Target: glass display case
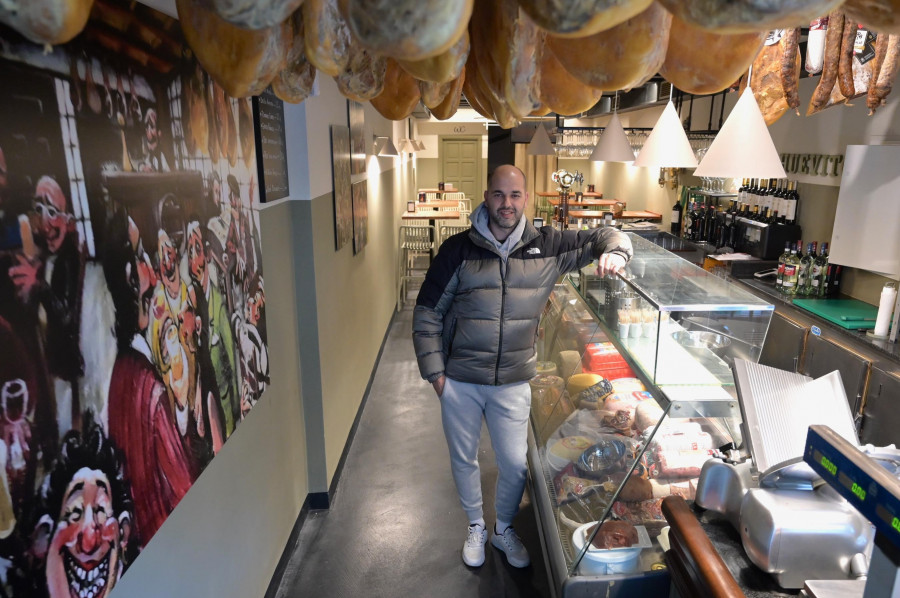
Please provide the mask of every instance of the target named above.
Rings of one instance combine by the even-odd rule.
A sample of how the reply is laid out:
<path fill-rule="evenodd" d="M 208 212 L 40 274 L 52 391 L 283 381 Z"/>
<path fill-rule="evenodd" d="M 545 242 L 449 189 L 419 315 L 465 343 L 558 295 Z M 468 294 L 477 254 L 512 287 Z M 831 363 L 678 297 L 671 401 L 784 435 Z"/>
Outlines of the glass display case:
<path fill-rule="evenodd" d="M 544 311 L 537 340 L 538 373 L 531 381 L 532 399 L 529 449 L 530 483 L 553 589 L 557 596 L 618 595 L 669 596 L 669 578 L 664 564 L 665 522 L 660 506 L 663 497 L 674 494 L 692 500 L 702 464 L 717 452 L 740 446 L 740 411 L 731 368 L 734 358 L 757 361 L 774 306 L 635 235 L 631 235 L 636 254 L 623 274 L 598 278 L 595 265 L 567 276 L 554 289 Z"/>

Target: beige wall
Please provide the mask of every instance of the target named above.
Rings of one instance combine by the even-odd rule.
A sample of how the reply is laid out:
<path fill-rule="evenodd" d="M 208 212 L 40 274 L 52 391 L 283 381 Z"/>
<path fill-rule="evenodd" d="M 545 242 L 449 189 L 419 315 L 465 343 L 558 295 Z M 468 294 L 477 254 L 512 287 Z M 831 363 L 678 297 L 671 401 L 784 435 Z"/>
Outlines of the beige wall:
<path fill-rule="evenodd" d="M 267 328 L 272 382 L 262 398 L 197 481 L 115 588 L 113 597 L 131 598 L 211 596 L 217 598 L 263 596 L 308 491 L 305 425 L 300 387 L 297 302 L 295 294 L 292 207 L 298 202 L 285 202 L 261 211 L 260 218 L 267 302 Z"/>

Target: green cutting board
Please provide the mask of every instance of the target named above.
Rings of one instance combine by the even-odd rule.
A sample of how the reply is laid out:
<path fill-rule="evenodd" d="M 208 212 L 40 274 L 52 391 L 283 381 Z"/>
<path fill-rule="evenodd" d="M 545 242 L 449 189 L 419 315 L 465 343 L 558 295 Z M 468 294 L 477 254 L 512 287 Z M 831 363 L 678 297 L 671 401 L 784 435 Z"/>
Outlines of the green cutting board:
<path fill-rule="evenodd" d="M 837 325 L 847 329 L 874 329 L 877 312 L 877 307 L 854 299 L 801 299 L 793 299 L 793 304 L 817 315 Z"/>

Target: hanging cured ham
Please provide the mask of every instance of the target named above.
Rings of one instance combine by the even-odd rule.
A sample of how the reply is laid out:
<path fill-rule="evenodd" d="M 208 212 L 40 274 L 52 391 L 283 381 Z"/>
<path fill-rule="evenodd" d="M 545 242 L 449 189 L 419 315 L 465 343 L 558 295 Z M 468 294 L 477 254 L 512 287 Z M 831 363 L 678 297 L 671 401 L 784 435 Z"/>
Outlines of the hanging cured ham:
<path fill-rule="evenodd" d="M 334 78 L 340 91 L 345 97 L 361 102 L 367 101 L 381 93 L 384 87 L 384 81 L 386 69 L 386 58 L 378 56 L 367 50 L 358 44 L 351 44 L 348 63 L 342 72 Z"/>
<path fill-rule="evenodd" d="M 751 64 L 761 49 L 766 36 L 765 32 L 741 34 L 721 34 L 704 29 L 686 22 L 677 17 L 673 17 L 665 60 L 660 70 L 660 74 L 679 90 L 695 94 L 710 94 L 724 90 L 738 80 Z"/>
<path fill-rule="evenodd" d="M 0 21 L 35 43 L 44 44 L 61 44 L 70 41 L 84 29 L 91 11 L 93 0 L 3 0 L 0 4 Z"/>
<path fill-rule="evenodd" d="M 441 54 L 456 42 L 466 29 L 473 8 L 473 0 L 340 0 L 341 10 L 354 36 L 370 51 L 404 60 L 420 60 Z"/>
<path fill-rule="evenodd" d="M 547 46 L 569 73 L 586 85 L 609 91 L 632 88 L 641 85 L 658 72 L 664 61 L 669 38 L 672 15 L 655 1 L 647 10 L 609 30 L 580 39 L 575 44 L 569 39 L 547 36 Z"/>
<path fill-rule="evenodd" d="M 280 71 L 284 63 L 286 49 L 290 47 L 291 31 L 287 22 L 266 29 L 248 30 L 239 28 L 223 20 L 213 12 L 192 0 L 175 0 L 181 26 L 186 40 L 204 69 L 223 87 L 228 95 L 234 97 L 244 97 L 261 93 Z"/>
<path fill-rule="evenodd" d="M 301 11 L 297 11 L 290 20 L 292 26 L 293 36 L 284 67 L 272 82 L 272 89 L 276 96 L 284 101 L 292 103 L 300 103 L 311 94 L 316 75 L 316 69 L 306 57 L 305 45 L 303 37 L 304 31 L 304 24 Z"/>
<path fill-rule="evenodd" d="M 190 76 L 184 80 L 182 98 L 182 114 L 188 115 L 188 119 L 183 119 L 182 123 L 185 137 L 185 141 L 189 154 L 193 156 L 199 151 L 208 155 L 209 133 L 209 125 L 205 94 L 206 94 L 204 76 L 198 65 L 191 69 Z"/>
<path fill-rule="evenodd" d="M 246 29 L 265 29 L 282 23 L 294 13 L 304 0 L 205 0 L 209 7 L 220 17 L 230 23 Z"/>
<path fill-rule="evenodd" d="M 900 0 L 847 0 L 842 8 L 849 17 L 879 32 L 884 33 L 900 34 Z"/>
<path fill-rule="evenodd" d="M 457 79 L 467 60 L 470 50 L 470 39 L 467 30 L 454 45 L 440 55 L 418 61 L 397 60 L 401 67 L 414 77 L 421 80 L 439 83 L 447 83 Z"/>
<path fill-rule="evenodd" d="M 242 157 L 246 166 L 250 167 L 253 161 L 255 153 L 255 142 L 252 109 L 249 98 L 241 98 L 237 100 L 238 104 L 238 121 L 239 135 Z"/>
<path fill-rule="evenodd" d="M 596 88 L 586 85 L 571 75 L 558 60 L 552 52 L 546 51 L 542 55 L 540 83 L 540 99 L 548 111 L 552 111 L 562 115 L 574 115 L 585 111 L 592 107 L 601 97 L 603 92 Z"/>
<path fill-rule="evenodd" d="M 808 24 L 812 19 L 826 14 L 841 4 L 844 0 L 728 0 L 658 0 L 676 17 L 700 27 L 724 33 L 751 33 L 778 28 L 789 28 Z"/>
<path fill-rule="evenodd" d="M 338 9 L 337 0 L 306 0 L 301 7 L 304 26 L 304 41 L 307 59 L 319 70 L 332 77 L 339 75 L 346 66 L 349 59 L 349 53 L 351 41 L 349 29 Z"/>
<path fill-rule="evenodd" d="M 395 60 L 388 58 L 386 62 L 385 81 L 384 88 L 381 94 L 370 100 L 371 104 L 381 115 L 390 120 L 401 120 L 409 116 L 418 103 L 421 96 L 417 81 L 399 66 Z"/>
<path fill-rule="evenodd" d="M 538 26 L 550 33 L 559 37 L 582 37 L 595 34 L 615 26 L 633 17 L 647 9 L 653 0 L 519 0 L 519 4 Z"/>
<path fill-rule="evenodd" d="M 460 74 L 458 79 L 450 83 L 450 89 L 443 99 L 437 106 L 431 107 L 433 115 L 440 120 L 445 120 L 451 117 L 457 112 L 466 75 L 465 67 Z"/>

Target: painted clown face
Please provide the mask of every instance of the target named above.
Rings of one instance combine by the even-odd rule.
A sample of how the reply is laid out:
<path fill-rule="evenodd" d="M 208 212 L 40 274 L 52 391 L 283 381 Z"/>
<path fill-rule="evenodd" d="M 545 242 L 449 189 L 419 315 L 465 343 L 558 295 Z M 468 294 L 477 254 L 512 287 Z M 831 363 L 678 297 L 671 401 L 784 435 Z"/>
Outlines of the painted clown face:
<path fill-rule="evenodd" d="M 46 241 L 49 251 L 54 254 L 58 252 L 65 239 L 71 217 L 67 212 L 67 201 L 59 185 L 51 177 L 43 177 L 38 183 L 35 193 L 34 208 L 41 219 L 41 231 Z"/>
<path fill-rule="evenodd" d="M 50 598 L 106 598 L 120 575 L 122 531 L 120 524 L 127 525 L 129 514 L 116 514 L 112 499 L 110 480 L 101 471 L 85 467 L 75 473 L 67 487 L 48 555 L 46 573 Z"/>

